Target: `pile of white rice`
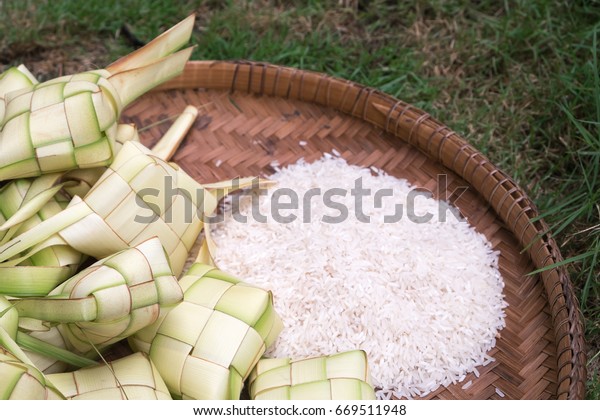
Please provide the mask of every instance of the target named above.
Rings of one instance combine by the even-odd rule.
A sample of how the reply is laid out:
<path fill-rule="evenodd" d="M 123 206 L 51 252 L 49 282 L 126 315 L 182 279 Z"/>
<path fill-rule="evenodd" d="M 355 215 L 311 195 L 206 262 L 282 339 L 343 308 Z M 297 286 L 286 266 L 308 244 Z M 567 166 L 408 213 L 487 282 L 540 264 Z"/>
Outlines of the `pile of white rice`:
<path fill-rule="evenodd" d="M 424 396 L 439 387 L 462 381 L 466 374 L 494 360 L 485 353 L 495 346 L 497 333 L 504 325 L 503 281 L 498 270 L 498 256 L 484 236 L 478 233 L 464 220 L 447 212 L 445 222 L 440 222 L 440 214 L 449 207 L 431 198 L 417 197 L 414 214 L 422 215 L 429 211 L 434 217 L 427 223 L 415 223 L 406 216 L 407 194 L 413 189 L 406 181 L 384 174 L 373 175 L 371 170 L 348 165 L 343 159 L 328 155 L 310 165 L 302 161 L 282 169 L 272 177 L 278 184 L 259 200 L 261 214 L 267 217 L 267 223 L 261 223 L 251 216 L 251 196 L 242 198 L 241 214 L 249 215 L 247 223 L 236 222 L 228 213 L 224 222 L 212 229 L 217 248 L 216 261 L 219 267 L 255 284 L 273 291 L 276 309 L 286 326 L 267 356 L 296 358 L 322 355 L 359 348 L 367 352 L 374 385 L 380 389 L 377 394 L 379 398 Z M 301 206 L 304 193 L 314 187 L 323 189 L 341 188 L 347 191 L 346 197 L 334 196 L 333 201 L 344 204 L 350 213 L 346 221 L 336 224 L 322 222 L 323 215 L 336 216 L 340 212 L 323 204 L 323 195 L 312 197 L 310 207 L 310 223 L 302 223 L 308 209 L 282 211 L 281 215 L 297 215 L 293 223 L 276 223 L 271 215 L 271 198 L 278 189 L 291 188 L 298 194 Z M 393 197 L 385 197 L 378 209 L 372 195 L 363 199 L 363 213 L 371 217 L 370 223 L 363 223 L 355 218 L 355 198 L 350 193 L 358 177 L 362 177 L 364 188 L 374 192 L 386 188 L 393 190 Z M 394 215 L 398 203 L 404 204 L 404 216 L 397 223 L 383 223 L 384 215 Z"/>

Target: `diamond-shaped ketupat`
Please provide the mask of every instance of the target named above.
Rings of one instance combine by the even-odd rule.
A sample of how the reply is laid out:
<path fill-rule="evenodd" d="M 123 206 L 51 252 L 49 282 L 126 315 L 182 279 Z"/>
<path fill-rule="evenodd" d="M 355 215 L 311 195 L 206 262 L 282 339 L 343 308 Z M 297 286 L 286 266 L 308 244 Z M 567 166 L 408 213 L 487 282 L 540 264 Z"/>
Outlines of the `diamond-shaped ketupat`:
<path fill-rule="evenodd" d="M 57 329 L 64 340 L 68 349 L 81 354 L 97 348 L 101 348 L 125 338 L 151 324 L 158 318 L 161 308 L 173 305 L 181 301 L 184 295 L 179 284 L 173 274 L 163 247 L 157 238 L 153 238 L 140 244 L 136 247 L 125 250 L 99 261 L 68 280 L 51 292 L 48 297 L 38 298 L 25 298 L 12 301 L 20 316 L 57 323 Z"/>
<path fill-rule="evenodd" d="M 206 264 L 195 263 L 179 281 L 185 293 L 183 302 L 168 310 L 162 312 L 160 318 L 152 325 L 140 331 L 128 340 L 133 348 L 148 353 L 174 397 L 188 399 L 239 399 L 244 381 L 269 345 L 273 343 L 283 326 L 273 307 L 272 294 L 268 291 L 243 283 L 238 279 Z"/>
<path fill-rule="evenodd" d="M 310 358 L 298 360 L 282 359 L 261 359 L 249 377 L 250 391 L 250 398 L 255 399 L 286 400 L 352 400 L 375 399 L 375 394 L 370 381 L 366 353 L 361 350 L 354 350 L 329 356 Z"/>
<path fill-rule="evenodd" d="M 68 399 L 73 400 L 171 400 L 170 395 L 161 377 L 147 355 L 142 353 L 135 353 L 104 365 L 85 368 L 72 372 L 47 375 L 47 379 Z"/>
<path fill-rule="evenodd" d="M 191 48 L 176 52 L 190 40 L 195 17 L 190 16 L 143 47 L 103 69 L 58 78 L 36 85 L 24 71 L 18 69 L 8 71 L 0 77 L 0 180 L 38 176 L 45 173 L 64 171 L 79 168 L 91 168 L 109 165 L 114 158 L 118 119 L 123 109 L 134 100 L 155 86 L 181 73 L 191 54 Z"/>

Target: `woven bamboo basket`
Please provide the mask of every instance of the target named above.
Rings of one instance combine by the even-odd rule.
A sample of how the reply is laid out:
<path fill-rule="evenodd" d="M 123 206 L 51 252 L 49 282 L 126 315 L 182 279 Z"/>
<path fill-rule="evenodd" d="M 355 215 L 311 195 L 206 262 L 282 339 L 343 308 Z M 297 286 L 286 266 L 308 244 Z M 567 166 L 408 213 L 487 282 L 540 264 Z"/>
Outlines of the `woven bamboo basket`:
<path fill-rule="evenodd" d="M 141 133 L 142 141 L 151 146 L 170 125 L 160 123 L 181 112 L 188 103 L 200 108 L 200 116 L 173 160 L 200 182 L 272 173 L 271 161 L 277 160 L 281 166 L 296 162 L 301 156 L 310 163 L 335 148 L 349 163 L 366 167 L 375 166 L 394 176 L 407 179 L 414 185 L 438 192 L 437 198 L 450 200 L 500 253 L 500 271 L 504 278 L 507 307 L 506 325 L 490 354 L 496 361 L 480 369 L 479 378 L 470 373 L 464 381 L 472 380 L 472 385 L 463 391 L 460 384 L 440 388 L 426 397 L 440 399 L 498 399 L 497 388 L 511 399 L 577 399 L 585 396 L 586 364 L 582 323 L 577 300 L 568 276 L 563 268 L 553 268 L 536 275 L 527 275 L 536 269 L 550 266 L 562 260 L 557 244 L 547 233 L 548 227 L 539 217 L 536 207 L 514 180 L 453 131 L 424 112 L 372 88 L 317 73 L 256 62 L 197 61 L 189 63 L 182 75 L 143 97 L 126 110 L 123 119 L 149 129 Z M 447 182 L 438 186 L 439 173 L 447 175 Z M 453 194 L 462 187 L 467 187 L 463 195 Z"/>

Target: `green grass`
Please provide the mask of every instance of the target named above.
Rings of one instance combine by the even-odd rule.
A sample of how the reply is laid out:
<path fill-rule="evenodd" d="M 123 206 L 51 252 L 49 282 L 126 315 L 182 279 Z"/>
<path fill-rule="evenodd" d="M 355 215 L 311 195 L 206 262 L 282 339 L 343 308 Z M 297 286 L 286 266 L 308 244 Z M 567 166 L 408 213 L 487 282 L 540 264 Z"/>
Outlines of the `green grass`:
<path fill-rule="evenodd" d="M 144 42 L 195 10 L 198 18 L 194 59 L 250 59 L 320 71 L 376 87 L 422 108 L 463 135 L 500 167 L 515 177 L 535 201 L 553 230 L 565 258 L 575 259 L 568 267 L 586 318 L 586 337 L 590 346 L 588 398 L 600 399 L 600 284 L 598 264 L 600 257 L 600 62 L 595 54 L 600 23 L 600 3 L 592 1 L 467 1 L 463 0 L 403 2 L 376 0 L 358 2 L 360 7 L 342 8 L 337 1 L 272 2 L 210 1 L 78 1 L 58 0 L 54 2 L 13 0 L 0 2 L 0 64 L 26 63 L 43 79 L 71 69 L 101 67 L 132 48 L 120 34 L 124 22 Z"/>

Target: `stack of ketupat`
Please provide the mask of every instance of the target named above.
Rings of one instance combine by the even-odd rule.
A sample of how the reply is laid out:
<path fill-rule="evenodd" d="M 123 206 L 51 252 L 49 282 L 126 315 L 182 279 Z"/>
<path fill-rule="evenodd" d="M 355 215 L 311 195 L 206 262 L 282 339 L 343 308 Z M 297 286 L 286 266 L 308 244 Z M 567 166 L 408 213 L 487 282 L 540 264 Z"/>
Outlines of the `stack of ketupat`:
<path fill-rule="evenodd" d="M 208 239 L 197 260 L 180 279 L 188 254 L 204 227 L 205 217 L 215 212 L 220 198 L 233 190 L 255 185 L 252 177 L 202 186 L 168 160 L 197 115 L 196 108 L 187 109 L 152 151 L 141 145 L 134 126 L 118 124 L 121 111 L 142 94 L 182 72 L 192 48 L 179 51 L 190 40 L 195 18 L 189 17 L 139 50 L 102 69 L 40 82 L 23 66 L 11 68 L 0 75 L 0 182 L 5 182 L 0 189 L 0 399 L 155 399 L 192 398 L 239 399 L 246 380 L 252 376 L 254 394 L 282 398 L 374 398 L 363 353 L 327 358 L 326 371 L 314 376 L 314 362 L 267 361 L 261 358 L 280 333 L 283 324 L 274 310 L 272 293 L 246 283 L 209 265 Z M 264 366 L 286 367 L 306 384 L 287 383 L 294 391 L 280 392 L 281 382 L 271 382 Z M 101 354 L 116 342 L 127 339 L 136 353 L 107 363 Z M 90 258 L 97 260 L 85 268 L 81 264 Z M 169 196 L 166 188 L 185 193 Z"/>

